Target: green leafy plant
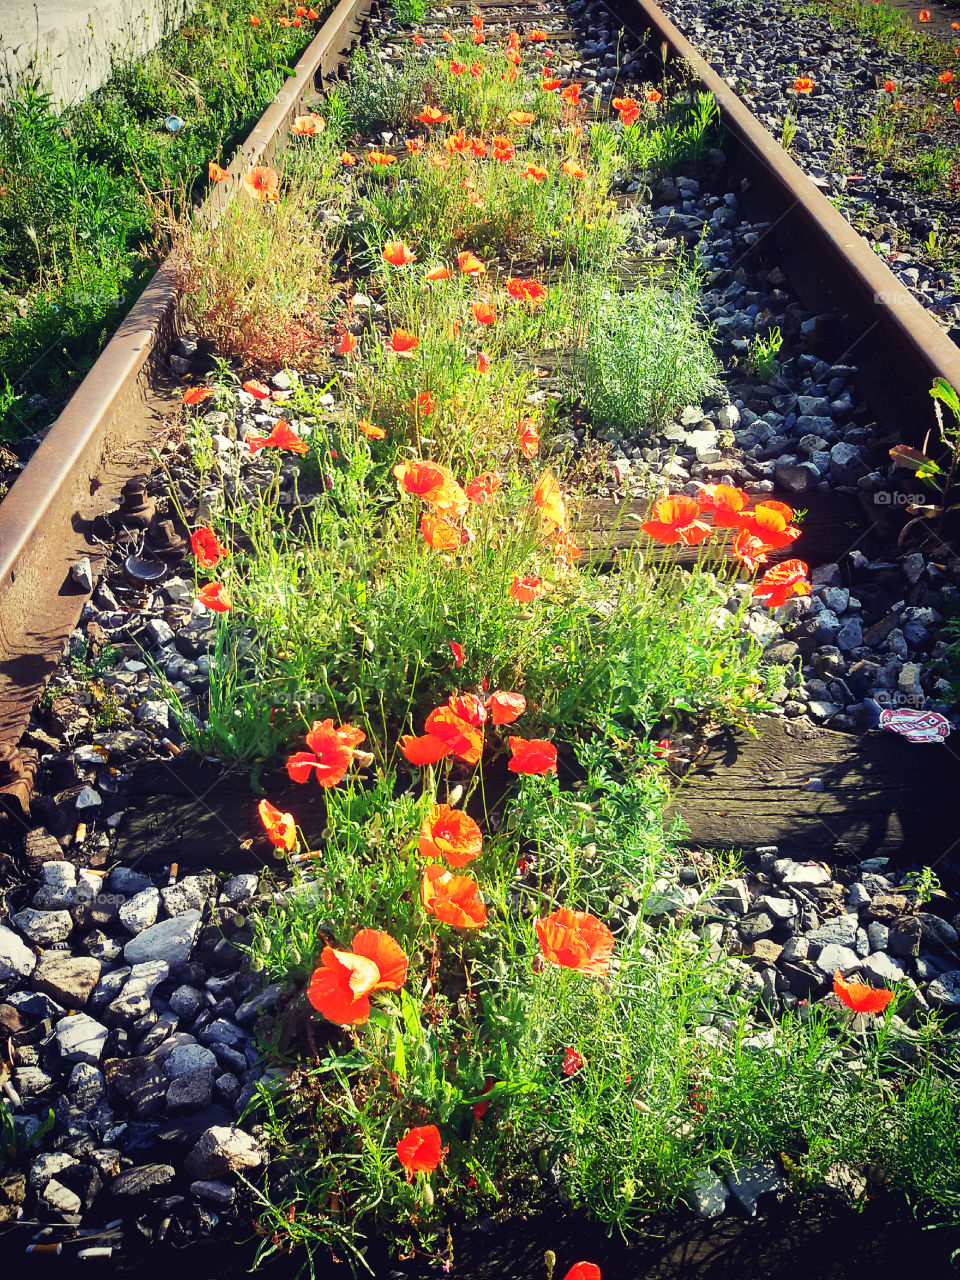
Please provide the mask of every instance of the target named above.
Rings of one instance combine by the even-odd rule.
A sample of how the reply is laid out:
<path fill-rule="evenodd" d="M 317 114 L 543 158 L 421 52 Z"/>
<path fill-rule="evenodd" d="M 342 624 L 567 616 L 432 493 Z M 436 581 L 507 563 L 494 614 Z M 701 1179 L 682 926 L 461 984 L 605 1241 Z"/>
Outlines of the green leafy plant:
<path fill-rule="evenodd" d="M 960 458 L 960 400 L 955 389 L 944 378 L 936 378 L 931 388 L 939 440 L 946 448 L 946 459 L 942 464 L 933 457 L 930 451 L 930 431 L 926 435 L 922 449 L 902 445 L 889 449 L 890 456 L 896 465 L 914 473 L 918 480 L 939 495 L 939 501 L 930 503 L 909 503 L 905 510 L 914 517 L 902 529 L 898 539 L 901 545 L 911 529 L 928 521 L 938 532 L 947 513 L 958 508 L 960 503 L 952 502 L 955 472 Z M 941 404 L 949 410 L 953 422 L 945 421 Z"/>
<path fill-rule="evenodd" d="M 769 382 L 775 375 L 779 366 L 778 357 L 784 341 L 778 325 L 768 331 L 766 337 L 756 332 L 750 342 L 748 358 L 751 366 L 763 382 Z"/>

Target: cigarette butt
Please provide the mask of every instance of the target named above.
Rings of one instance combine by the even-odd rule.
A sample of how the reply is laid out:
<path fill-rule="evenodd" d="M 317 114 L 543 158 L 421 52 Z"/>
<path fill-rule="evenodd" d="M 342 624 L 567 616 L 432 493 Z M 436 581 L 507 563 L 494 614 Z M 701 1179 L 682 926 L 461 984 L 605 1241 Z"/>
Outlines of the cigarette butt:
<path fill-rule="evenodd" d="M 105 878 L 109 873 L 105 870 L 88 868 L 84 868 L 84 874 L 98 878 Z"/>
<path fill-rule="evenodd" d="M 3 1086 L 3 1091 L 15 1107 L 22 1107 L 22 1101 L 13 1086 L 9 1081 L 4 1081 Z"/>
<path fill-rule="evenodd" d="M 107 1259 L 111 1258 L 114 1251 L 112 1246 L 106 1247 L 94 1247 L 83 1249 L 78 1252 L 77 1257 L 84 1260 L 89 1259 L 102 1258 Z"/>
<path fill-rule="evenodd" d="M 176 881 L 179 869 L 178 862 L 173 862 L 170 867 L 168 882 L 168 887 L 174 885 Z"/>
<path fill-rule="evenodd" d="M 25 1254 L 47 1254 L 60 1255 L 62 1252 L 62 1244 L 58 1243 L 54 1244 L 31 1244 L 26 1247 Z"/>
<path fill-rule="evenodd" d="M 160 743 L 172 754 L 176 756 L 181 753 L 181 748 L 174 743 L 168 738 L 163 738 Z"/>
<path fill-rule="evenodd" d="M 108 1223 L 102 1227 L 91 1227 L 78 1229 L 76 1233 L 76 1238 L 80 1239 L 94 1237 L 99 1237 L 122 1226 L 123 1220 L 124 1219 L 120 1218 Z"/>
<path fill-rule="evenodd" d="M 77 825 L 74 838 L 76 843 L 82 843 L 86 836 L 87 832 L 87 827 L 85 823 L 82 822 Z"/>

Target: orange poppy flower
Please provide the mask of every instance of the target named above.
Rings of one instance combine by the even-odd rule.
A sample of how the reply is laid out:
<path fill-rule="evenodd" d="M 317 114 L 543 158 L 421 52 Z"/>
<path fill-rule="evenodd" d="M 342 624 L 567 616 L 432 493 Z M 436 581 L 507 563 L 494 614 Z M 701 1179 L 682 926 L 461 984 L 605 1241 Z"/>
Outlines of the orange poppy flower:
<path fill-rule="evenodd" d="M 255 454 L 261 449 L 267 447 L 273 447 L 299 454 L 306 454 L 309 448 L 308 444 L 292 431 L 288 424 L 283 420 L 279 420 L 274 428 L 268 436 L 247 436 L 246 442 L 250 449 L 251 454 Z"/>
<path fill-rule="evenodd" d="M 254 15 L 250 15 L 249 18 L 250 25 L 255 27 L 261 25 L 261 17 Z"/>
<path fill-rule="evenodd" d="M 307 15 L 307 11 L 306 7 L 302 5 L 295 6 L 294 12 L 295 16 L 303 17 Z"/>
<path fill-rule="evenodd" d="M 314 136 L 318 133 L 325 131 L 326 125 L 323 118 L 313 113 L 295 117 L 291 127 L 291 133 L 302 136 Z"/>
<path fill-rule="evenodd" d="M 484 472 L 467 482 L 465 492 L 469 502 L 478 505 L 484 505 L 492 500 L 501 487 L 501 478 L 495 472 Z"/>
<path fill-rule="evenodd" d="M 451 269 L 447 267 L 435 267 L 428 271 L 425 278 L 429 281 L 434 282 L 449 279 L 453 273 Z"/>
<path fill-rule="evenodd" d="M 529 301 L 536 309 L 542 305 L 546 297 L 546 289 L 533 277 L 522 278 L 516 277 L 506 279 L 505 286 L 509 295 L 520 301 Z"/>
<path fill-rule="evenodd" d="M 428 125 L 435 125 L 449 122 L 450 117 L 442 112 L 436 107 L 426 105 L 415 118 L 419 121 Z"/>
<path fill-rule="evenodd" d="M 376 166 L 385 167 L 395 163 L 397 158 L 392 154 L 374 150 L 368 153 L 367 158 L 369 163 Z"/>
<path fill-rule="evenodd" d="M 471 21 L 475 30 L 483 30 L 484 26 L 484 19 L 478 12 L 472 15 Z"/>
<path fill-rule="evenodd" d="M 310 8 L 306 15 L 310 20 L 314 21 L 319 20 L 320 14 L 315 8 Z"/>
<path fill-rule="evenodd" d="M 356 157 L 351 153 L 345 151 L 340 154 L 340 160 L 342 165 L 348 167 L 356 165 Z"/>
<path fill-rule="evenodd" d="M 647 92 L 646 97 L 647 101 L 654 104 L 660 101 L 663 95 L 658 90 L 651 90 Z"/>
<path fill-rule="evenodd" d="M 488 700 L 488 706 L 492 721 L 496 725 L 508 724 L 513 722 L 521 716 L 526 710 L 526 700 L 523 695 L 512 691 L 495 691 Z"/>
<path fill-rule="evenodd" d="M 571 177 L 582 180 L 586 177 L 586 172 L 574 159 L 568 159 L 561 167 L 562 172 Z"/>
<path fill-rule="evenodd" d="M 470 151 L 470 139 L 462 130 L 450 135 L 445 139 L 444 144 L 447 151 L 451 154 L 463 154 Z"/>
<path fill-rule="evenodd" d="M 434 863 L 425 869 L 421 886 L 421 900 L 426 911 L 435 916 L 438 921 L 456 928 L 469 929 L 481 928 L 487 921 L 486 908 L 479 895 L 479 886 L 469 877 L 457 876 Z"/>
<path fill-rule="evenodd" d="M 437 168 L 444 171 L 448 170 L 450 167 L 450 159 L 447 157 L 439 155 L 431 155 L 430 158 L 432 164 Z"/>
<path fill-rule="evenodd" d="M 517 737 L 509 737 L 511 756 L 507 768 L 514 773 L 528 775 L 541 775 L 556 770 L 557 750 L 553 744 L 545 740 L 534 739 L 528 740 Z"/>
<path fill-rule="evenodd" d="M 221 583 L 209 583 L 197 592 L 196 599 L 207 608 L 215 612 L 227 612 L 233 609 L 232 598 Z"/>
<path fill-rule="evenodd" d="M 310 774 L 314 771 L 319 785 L 325 788 L 337 785 L 346 774 L 355 755 L 355 749 L 365 738 L 364 732 L 348 723 L 335 728 L 331 718 L 321 722 L 314 721 L 305 739 L 309 751 L 296 753 L 288 758 L 286 769 L 291 780 L 301 784 L 308 781 Z"/>
<path fill-rule="evenodd" d="M 896 83 L 892 80 L 888 80 L 884 82 L 883 88 L 885 92 L 892 94 L 896 92 Z"/>
<path fill-rule="evenodd" d="M 453 41 L 453 38 L 449 30 L 445 29 L 441 33 L 441 37 L 443 41 L 449 43 Z"/>
<path fill-rule="evenodd" d="M 506 162 L 511 160 L 516 156 L 515 148 L 512 142 L 507 136 L 497 135 L 491 138 L 492 153 L 495 160 L 502 162 Z"/>
<path fill-rule="evenodd" d="M 552 473 L 548 470 L 542 476 L 534 492 L 534 503 L 543 522 L 555 526 L 558 531 L 565 531 L 567 515 L 560 485 Z"/>
<path fill-rule="evenodd" d="M 365 418 L 360 418 L 357 423 L 358 429 L 367 437 L 375 440 L 379 440 L 385 438 L 385 430 Z"/>
<path fill-rule="evenodd" d="M 660 498 L 654 503 L 652 519 L 642 523 L 642 530 L 655 540 L 668 544 L 680 543 L 690 547 L 711 536 L 711 528 L 697 517 L 700 513 L 696 500 L 684 494 Z"/>
<path fill-rule="evenodd" d="M 435 411 L 435 404 L 432 395 L 428 390 L 420 393 L 410 401 L 407 407 L 410 412 L 417 418 L 426 417 Z"/>
<path fill-rule="evenodd" d="M 209 398 L 213 395 L 212 389 L 204 387 L 192 387 L 185 391 L 183 395 L 183 404 L 191 406 L 201 403 Z"/>
<path fill-rule="evenodd" d="M 469 69 L 470 76 L 475 79 L 479 79 L 482 74 L 483 68 L 481 64 L 476 60 Z"/>
<path fill-rule="evenodd" d="M 452 75 L 462 75 L 467 69 L 466 64 L 452 59 L 449 63 L 449 70 Z"/>
<path fill-rule="evenodd" d="M 554 555 L 561 562 L 570 565 L 582 556 L 582 550 L 573 540 L 569 532 L 562 532 L 553 545 Z"/>
<path fill-rule="evenodd" d="M 528 39 L 533 42 L 543 42 L 547 40 L 548 36 L 546 32 L 540 29 L 534 29 L 529 32 Z"/>
<path fill-rule="evenodd" d="M 392 332 L 391 337 L 385 345 L 386 352 L 411 358 L 419 346 L 419 337 L 400 328 Z"/>
<path fill-rule="evenodd" d="M 208 162 L 208 179 L 212 182 L 220 182 L 226 180 L 229 176 L 228 171 L 216 162 L 212 160 Z"/>
<path fill-rule="evenodd" d="M 793 511 L 788 505 L 774 501 L 759 502 L 752 512 L 745 512 L 735 517 L 734 524 L 756 537 L 768 548 L 779 549 L 794 541 L 800 534 L 799 528 L 791 525 L 790 521 L 793 517 Z"/>
<path fill-rule="evenodd" d="M 520 438 L 520 451 L 523 457 L 530 460 L 537 456 L 540 444 L 540 435 L 531 419 L 525 417 L 518 425 L 518 431 Z"/>
<path fill-rule="evenodd" d="M 412 41 L 414 45 L 418 47 L 423 45 L 425 42 L 424 37 L 418 34 L 414 34 L 412 37 Z"/>
<path fill-rule="evenodd" d="M 357 347 L 358 343 L 356 337 L 348 331 L 342 336 L 336 348 L 337 353 L 343 356 L 347 356 Z"/>
<path fill-rule="evenodd" d="M 717 527 L 726 528 L 739 527 L 738 514 L 749 504 L 749 495 L 737 488 L 722 484 L 709 484 L 700 489 L 696 496 L 696 500 L 701 512 L 710 511 L 713 515 L 714 523 Z"/>
<path fill-rule="evenodd" d="M 491 361 L 489 355 L 482 350 L 477 353 L 477 370 L 480 374 L 484 374 L 488 373 L 491 367 Z"/>
<path fill-rule="evenodd" d="M 291 19 L 284 17 L 278 17 L 278 26 L 285 28 L 289 28 L 291 24 Z"/>
<path fill-rule="evenodd" d="M 527 180 L 538 184 L 549 177 L 549 170 L 529 162 L 523 175 Z"/>
<path fill-rule="evenodd" d="M 416 255 L 403 240 L 385 242 L 382 256 L 387 263 L 394 266 L 402 266 L 416 261 Z"/>
<path fill-rule="evenodd" d="M 582 84 L 578 83 L 571 83 L 564 89 L 560 95 L 561 99 L 569 105 L 578 105 L 582 88 Z"/>
<path fill-rule="evenodd" d="M 424 502 L 461 515 L 467 508 L 467 500 L 464 492 L 454 479 L 448 468 L 432 462 L 414 459 L 395 465 L 393 473 L 403 491 L 419 496 Z"/>
<path fill-rule="evenodd" d="M 420 527 L 422 535 L 426 543 L 433 549 L 448 551 L 459 549 L 465 540 L 464 532 L 444 517 L 425 513 L 421 517 Z"/>
<path fill-rule="evenodd" d="M 954 110 L 958 113 L 960 113 L 960 98 L 958 98 L 953 100 L 953 104 Z"/>
<path fill-rule="evenodd" d="M 508 49 L 506 56 L 508 61 L 515 67 L 521 63 L 522 59 L 520 52 L 514 49 Z"/>
<path fill-rule="evenodd" d="M 742 562 L 749 572 L 755 573 L 760 564 L 767 564 L 766 548 L 761 540 L 745 530 L 741 530 L 734 539 L 731 549 L 733 555 Z"/>
<path fill-rule="evenodd" d="M 510 597 L 521 603 L 529 603 L 547 594 L 549 587 L 543 580 L 534 575 L 514 575 L 513 581 L 509 591 Z"/>
<path fill-rule="evenodd" d="M 487 718 L 487 711 L 484 704 L 476 694 L 468 693 L 455 693 L 449 697 L 446 705 L 458 718 L 475 727 L 481 726 Z"/>
<path fill-rule="evenodd" d="M 460 869 L 478 856 L 482 850 L 482 834 L 476 822 L 461 810 L 438 804 L 424 820 L 419 834 L 418 849 L 421 855 L 427 858 L 439 860 L 446 859 L 450 866 Z"/>
<path fill-rule="evenodd" d="M 833 986 L 833 991 L 846 1006 L 858 1013 L 881 1013 L 894 998 L 894 991 L 873 988 L 867 985 L 855 982 L 848 983 L 843 978 L 840 970 L 835 970 Z"/>
<path fill-rule="evenodd" d="M 422 151 L 425 145 L 425 140 L 421 138 L 408 138 L 405 142 L 405 147 L 408 154 L 412 154 Z"/>
<path fill-rule="evenodd" d="M 931 15 L 929 10 L 924 9 L 919 12 L 919 22 L 927 22 L 931 21 Z"/>
<path fill-rule="evenodd" d="M 574 1265 L 564 1278 L 564 1280 L 601 1280 L 601 1275 L 599 1267 L 592 1263 L 581 1261 Z"/>
<path fill-rule="evenodd" d="M 293 850 L 297 842 L 296 827 L 293 817 L 290 813 L 283 812 L 274 806 L 268 800 L 262 799 L 258 806 L 258 813 L 266 831 L 267 837 L 274 846 L 289 852 Z"/>
<path fill-rule="evenodd" d="M 780 607 L 792 595 L 809 595 L 812 587 L 805 579 L 808 573 L 808 566 L 798 559 L 792 559 L 773 566 L 753 588 L 754 596 L 765 597 L 765 602 L 768 608 Z"/>
<path fill-rule="evenodd" d="M 479 323 L 486 326 L 493 325 L 497 319 L 496 312 L 488 303 L 480 301 L 473 304 L 472 311 L 475 320 Z"/>
<path fill-rule="evenodd" d="M 259 400 L 268 399 L 270 396 L 270 389 L 261 382 L 252 378 L 242 384 L 242 389 Z"/>
<path fill-rule="evenodd" d="M 430 1173 L 438 1166 L 443 1154 L 439 1131 L 434 1124 L 410 1129 L 396 1145 L 397 1155 L 400 1162 L 410 1175 L 416 1172 Z"/>
<path fill-rule="evenodd" d="M 794 89 L 799 94 L 808 94 L 812 92 L 814 85 L 813 79 L 809 77 L 799 77 L 795 80 Z"/>
<path fill-rule="evenodd" d="M 487 154 L 486 145 L 482 139 L 478 137 L 471 137 L 471 150 L 474 155 L 479 158 L 485 158 Z"/>
<path fill-rule="evenodd" d="M 612 100 L 613 107 L 618 111 L 622 123 L 625 127 L 634 124 L 640 113 L 640 104 L 631 97 L 619 97 Z"/>
<path fill-rule="evenodd" d="M 425 722 L 425 728 L 428 736 L 432 736 L 446 743 L 449 750 L 465 763 L 471 765 L 478 764 L 483 745 L 483 732 L 481 727 L 460 716 L 449 706 L 437 708 L 430 712 Z"/>
<path fill-rule="evenodd" d="M 545 959 L 551 963 L 595 976 L 605 976 L 608 972 L 614 944 L 613 935 L 603 922 L 586 912 L 561 908 L 546 917 L 536 920 L 535 927 Z"/>
<path fill-rule="evenodd" d="M 404 736 L 400 741 L 400 750 L 409 763 L 419 767 L 435 763 L 445 756 L 452 753 L 452 747 L 441 738 L 429 733 L 421 736 Z"/>
<path fill-rule="evenodd" d="M 190 538 L 191 550 L 199 565 L 207 569 L 214 568 L 222 557 L 229 555 L 229 549 L 221 544 L 212 528 L 208 527 L 202 527 L 193 532 Z"/>
<path fill-rule="evenodd" d="M 321 964 L 312 974 L 307 990 L 307 999 L 325 1018 L 339 1025 L 362 1024 L 368 1020 L 370 1011 L 370 995 L 379 990 L 399 990 L 406 980 L 408 968 L 407 958 L 395 940 L 388 934 L 367 928 L 354 936 L 351 951 L 340 951 L 326 945 L 321 954 Z"/>
<path fill-rule="evenodd" d="M 541 83 L 541 89 L 547 92 L 555 91 L 562 83 L 561 79 L 551 76 L 545 75 Z"/>
<path fill-rule="evenodd" d="M 938 82 L 945 85 L 952 83 L 954 79 L 953 73 L 949 71 L 946 71 L 938 76 Z"/>
<path fill-rule="evenodd" d="M 518 127 L 523 127 L 534 123 L 537 118 L 535 114 L 527 111 L 514 110 L 507 114 L 507 120 L 514 125 Z"/>
<path fill-rule="evenodd" d="M 279 198 L 279 177 L 274 169 L 263 166 L 255 166 L 244 175 L 243 184 L 248 193 L 263 202 L 276 202 Z"/>
<path fill-rule="evenodd" d="M 486 270 L 486 266 L 471 251 L 465 251 L 457 254 L 457 262 L 459 270 L 464 274 L 473 275 L 478 275 Z"/>

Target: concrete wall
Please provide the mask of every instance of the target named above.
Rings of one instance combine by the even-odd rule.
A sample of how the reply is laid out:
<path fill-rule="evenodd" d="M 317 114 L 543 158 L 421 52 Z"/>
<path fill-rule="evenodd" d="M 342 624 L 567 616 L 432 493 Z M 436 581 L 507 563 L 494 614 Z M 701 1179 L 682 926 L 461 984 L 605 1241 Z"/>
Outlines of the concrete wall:
<path fill-rule="evenodd" d="M 7 96 L 20 81 L 38 78 L 60 106 L 75 102 L 104 83 L 116 61 L 146 53 L 182 22 L 197 0 L 0 0 L 0 100 Z"/>

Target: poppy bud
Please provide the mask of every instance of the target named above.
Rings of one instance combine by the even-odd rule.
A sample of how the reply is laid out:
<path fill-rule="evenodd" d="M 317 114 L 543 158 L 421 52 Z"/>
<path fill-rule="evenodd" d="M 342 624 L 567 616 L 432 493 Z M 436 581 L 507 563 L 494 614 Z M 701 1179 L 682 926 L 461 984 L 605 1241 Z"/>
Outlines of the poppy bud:
<path fill-rule="evenodd" d="M 451 807 L 457 805 L 462 797 L 463 793 L 463 785 L 458 783 L 448 795 L 448 803 Z"/>

